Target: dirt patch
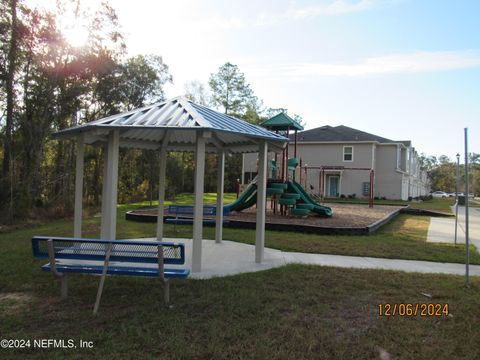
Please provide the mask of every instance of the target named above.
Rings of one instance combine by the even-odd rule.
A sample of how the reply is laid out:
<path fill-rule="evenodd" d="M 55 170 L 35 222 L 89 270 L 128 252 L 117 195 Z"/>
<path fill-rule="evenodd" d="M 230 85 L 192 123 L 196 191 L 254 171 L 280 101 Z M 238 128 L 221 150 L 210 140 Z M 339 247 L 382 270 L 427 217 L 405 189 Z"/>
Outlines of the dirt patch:
<path fill-rule="evenodd" d="M 324 204 L 333 209 L 333 216 L 329 218 L 324 218 L 314 214 L 301 218 L 287 215 L 283 216 L 277 212 L 275 215 L 271 209 L 267 209 L 267 223 L 280 224 L 289 223 L 297 225 L 301 225 L 323 227 L 332 227 L 336 228 L 347 227 L 365 227 L 375 223 L 400 210 L 403 207 L 380 205 L 376 205 L 371 209 L 367 205 L 349 204 Z M 229 217 L 233 220 L 237 220 L 255 222 L 256 208 L 251 208 L 238 213 L 234 213 Z"/>
<path fill-rule="evenodd" d="M 275 214 L 271 208 L 267 208 L 266 219 L 267 224 L 295 225 L 307 227 L 316 227 L 337 229 L 348 228 L 365 228 L 393 215 L 403 208 L 402 206 L 375 205 L 372 209 L 368 205 L 356 204 L 336 204 L 325 204 L 325 206 L 331 207 L 333 211 L 333 216 L 329 218 L 321 217 L 313 213 L 306 217 L 299 217 L 288 215 L 282 215 L 277 211 Z M 231 222 L 240 223 L 256 223 L 256 208 L 252 207 L 241 212 L 232 212 L 228 217 Z M 134 210 L 132 219 L 139 221 L 156 221 L 157 209 Z M 165 211 L 165 216 L 175 216 Z M 203 218 L 214 220 L 214 217 L 206 217 Z M 185 218 L 190 216 L 181 216 Z"/>
<path fill-rule="evenodd" d="M 31 295 L 24 293 L 19 292 L 15 293 L 8 293 L 0 294 L 0 310 L 3 312 L 11 312 L 18 311 L 19 309 L 29 305 L 33 300 Z"/>

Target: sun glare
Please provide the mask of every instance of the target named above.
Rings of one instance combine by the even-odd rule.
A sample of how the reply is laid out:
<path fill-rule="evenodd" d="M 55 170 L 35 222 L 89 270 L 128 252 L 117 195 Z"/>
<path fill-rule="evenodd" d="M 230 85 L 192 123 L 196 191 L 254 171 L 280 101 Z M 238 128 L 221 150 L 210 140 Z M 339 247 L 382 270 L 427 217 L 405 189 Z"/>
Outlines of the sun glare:
<path fill-rule="evenodd" d="M 72 26 L 69 26 L 65 28 L 62 32 L 66 40 L 71 46 L 76 47 L 81 47 L 85 45 L 87 41 L 88 37 L 88 32 L 86 28 L 82 26 L 76 25 Z"/>

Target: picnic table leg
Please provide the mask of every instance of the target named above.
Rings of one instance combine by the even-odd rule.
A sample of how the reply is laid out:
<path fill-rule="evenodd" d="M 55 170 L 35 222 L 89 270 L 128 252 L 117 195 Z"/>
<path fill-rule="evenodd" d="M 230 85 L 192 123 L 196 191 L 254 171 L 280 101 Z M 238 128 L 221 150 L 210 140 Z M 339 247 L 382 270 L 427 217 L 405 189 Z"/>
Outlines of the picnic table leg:
<path fill-rule="evenodd" d="M 170 283 L 169 279 L 164 279 L 164 300 L 166 305 L 168 306 L 170 301 Z"/>
<path fill-rule="evenodd" d="M 47 240 L 47 248 L 49 257 L 50 267 L 55 279 L 59 279 L 61 282 L 61 297 L 62 299 L 66 299 L 68 295 L 68 293 L 67 278 L 65 273 L 58 272 L 56 267 L 55 258 L 55 254 L 54 250 L 53 241 L 54 240 L 51 239 Z"/>
<path fill-rule="evenodd" d="M 162 245 L 158 245 L 157 250 L 158 248 L 158 259 L 159 275 L 163 283 L 164 287 L 164 300 L 166 305 L 168 305 L 170 300 L 170 284 L 169 279 L 166 279 L 164 275 L 164 260 L 163 247 Z"/>
<path fill-rule="evenodd" d="M 93 314 L 97 314 L 103 290 L 105 279 L 108 269 L 109 259 L 113 248 L 113 244 L 111 242 L 108 246 L 104 263 L 104 265 L 100 281 L 99 286 L 97 293 L 96 300 L 94 307 Z"/>

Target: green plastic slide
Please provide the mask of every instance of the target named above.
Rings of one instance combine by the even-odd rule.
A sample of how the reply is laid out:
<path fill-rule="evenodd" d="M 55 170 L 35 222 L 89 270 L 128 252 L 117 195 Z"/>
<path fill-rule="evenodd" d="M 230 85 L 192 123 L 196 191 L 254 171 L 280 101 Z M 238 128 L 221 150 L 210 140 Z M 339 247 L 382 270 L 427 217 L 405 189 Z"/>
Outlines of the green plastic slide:
<path fill-rule="evenodd" d="M 224 205 L 224 211 L 241 211 L 252 206 L 256 204 L 257 196 L 257 189 L 256 182 L 251 182 L 248 186 L 233 203 Z"/>
<path fill-rule="evenodd" d="M 247 187 L 234 202 L 230 204 L 224 205 L 224 211 L 241 211 L 250 207 L 256 204 L 257 198 L 257 187 L 255 179 Z M 300 200 L 307 204 L 310 204 L 314 207 L 310 210 L 322 216 L 327 217 L 331 217 L 333 214 L 332 208 L 326 207 L 319 204 L 311 198 L 309 194 L 304 190 L 302 186 L 294 181 L 288 181 L 288 188 L 290 192 L 300 195 Z"/>
<path fill-rule="evenodd" d="M 315 212 L 321 216 L 330 217 L 334 214 L 330 207 L 323 206 L 319 204 L 311 198 L 309 194 L 304 190 L 302 186 L 294 181 L 289 181 L 288 186 L 290 191 L 295 192 L 299 194 L 302 201 L 308 204 L 312 204 L 314 206 L 311 211 Z"/>

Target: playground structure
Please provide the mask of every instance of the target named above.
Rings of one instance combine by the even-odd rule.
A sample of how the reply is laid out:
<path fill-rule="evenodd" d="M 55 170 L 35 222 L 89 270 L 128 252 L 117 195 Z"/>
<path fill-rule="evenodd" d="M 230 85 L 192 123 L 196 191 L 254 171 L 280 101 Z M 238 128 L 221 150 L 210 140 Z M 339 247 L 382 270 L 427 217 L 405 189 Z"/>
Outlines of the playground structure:
<path fill-rule="evenodd" d="M 302 179 L 305 180 L 305 187 L 307 187 L 308 171 L 311 170 L 319 170 L 318 184 L 319 194 L 320 198 L 325 198 L 325 171 L 333 170 L 338 171 L 369 171 L 368 195 L 368 203 L 370 208 L 373 208 L 374 202 L 374 192 L 375 172 L 373 168 L 354 167 L 332 166 L 312 166 L 302 165 L 301 160 L 300 161 L 300 166 L 299 181 L 302 185 Z"/>
<path fill-rule="evenodd" d="M 271 175 L 267 180 L 267 195 L 271 200 L 271 206 L 274 214 L 278 208 L 282 215 L 307 216 L 311 213 L 325 217 L 330 217 L 334 214 L 331 209 L 318 203 L 303 189 L 301 184 L 297 183 L 295 179 L 296 170 L 300 162 L 296 157 L 297 151 L 297 130 L 304 130 L 301 125 L 283 112 L 259 124 L 269 130 L 288 138 L 292 129 L 294 132 L 294 157 L 289 159 L 289 150 L 287 145 L 281 154 L 281 166 L 278 166 L 278 158 L 279 154 L 275 153 L 275 158 L 269 161 L 270 172 L 267 173 Z M 256 177 L 247 186 L 235 202 L 224 206 L 224 211 L 241 211 L 253 206 L 257 203 L 256 188 Z"/>
<path fill-rule="evenodd" d="M 277 207 L 280 206 L 280 211 L 284 216 L 288 213 L 297 216 L 307 216 L 311 212 L 320 216 L 329 217 L 333 215 L 331 208 L 319 204 L 314 200 L 310 196 L 302 187 L 301 185 L 293 180 L 283 182 L 279 179 L 272 178 L 267 180 L 267 196 L 271 196 L 273 213 L 277 213 Z M 224 205 L 224 212 L 241 211 L 254 206 L 257 202 L 257 194 L 256 179 L 254 179 L 240 195 L 237 200 L 230 204 Z"/>

